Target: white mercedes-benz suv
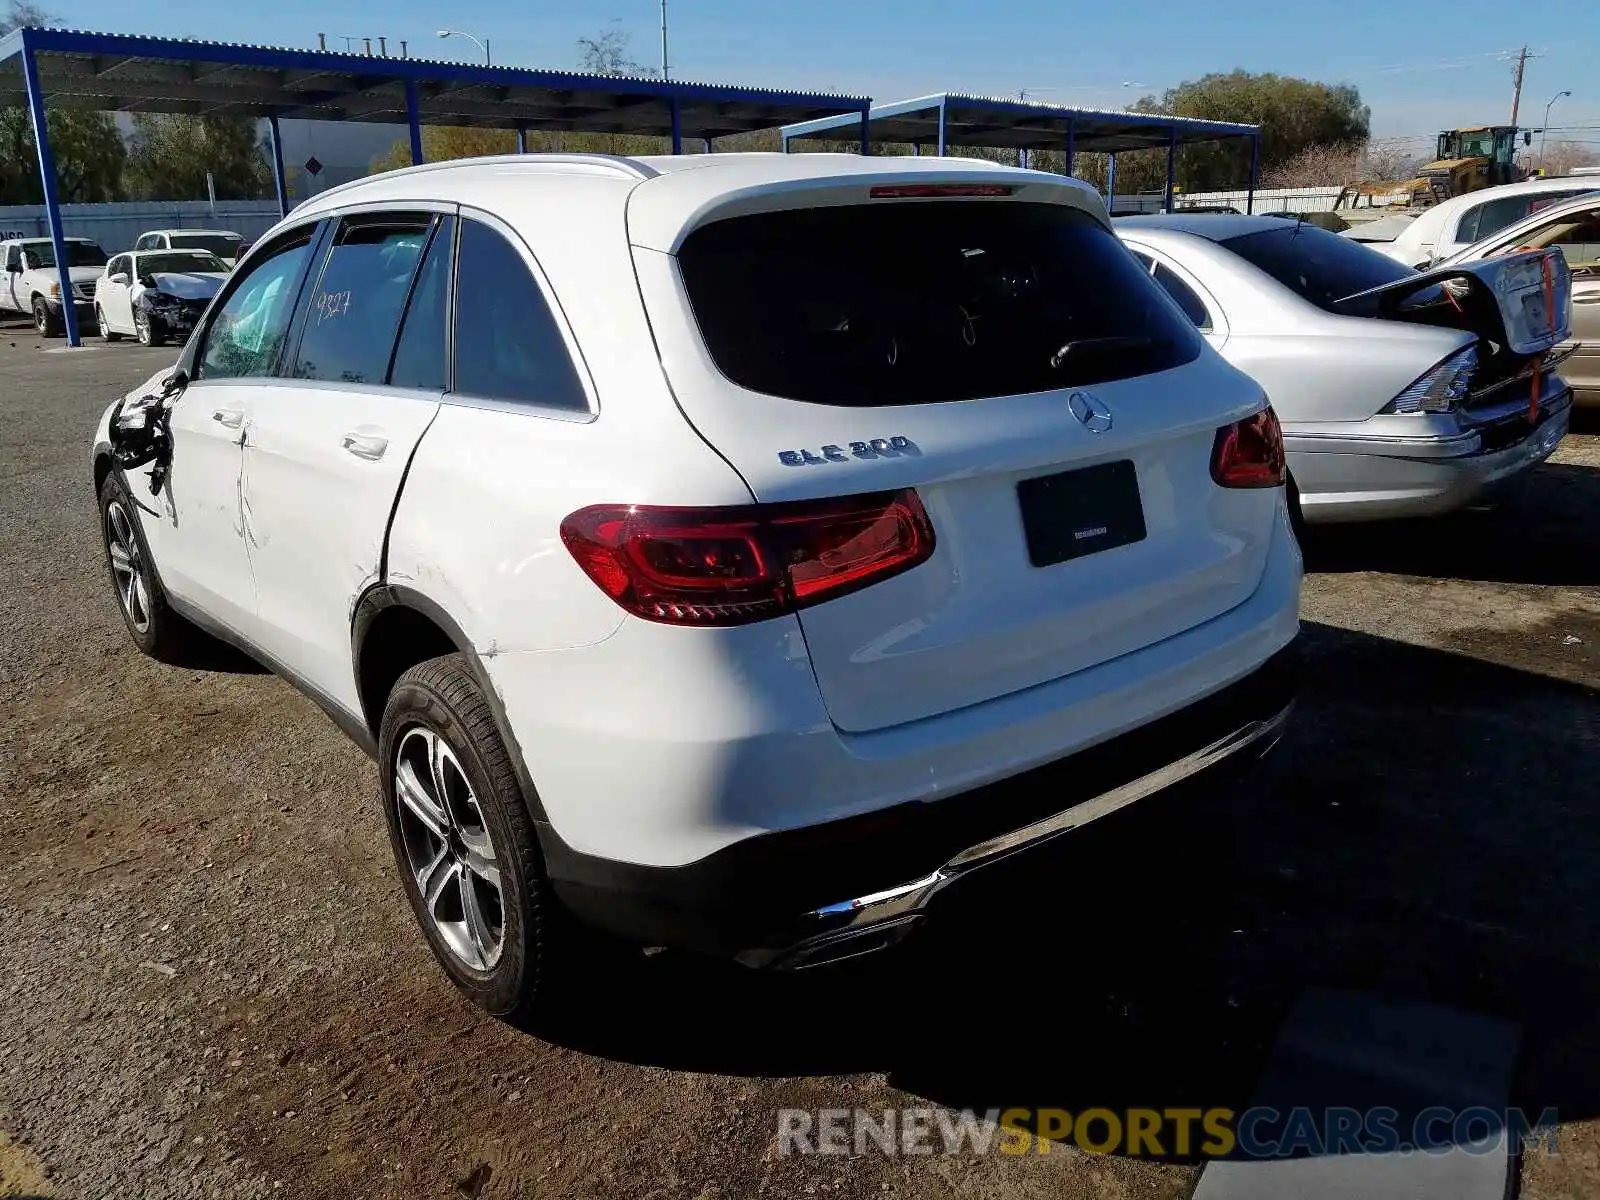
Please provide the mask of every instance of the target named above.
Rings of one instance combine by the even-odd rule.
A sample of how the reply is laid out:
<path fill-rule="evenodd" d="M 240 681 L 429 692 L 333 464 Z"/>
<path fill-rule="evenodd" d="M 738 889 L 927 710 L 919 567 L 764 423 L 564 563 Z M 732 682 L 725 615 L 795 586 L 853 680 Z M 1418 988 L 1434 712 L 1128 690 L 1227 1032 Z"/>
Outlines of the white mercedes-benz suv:
<path fill-rule="evenodd" d="M 451 979 L 491 1013 L 532 1015 L 585 975 L 568 955 L 609 939 L 719 953 L 756 966 L 806 966 L 886 946 L 924 919 L 928 900 L 968 873 L 1274 742 L 1291 703 L 1301 561 L 1287 515 L 1280 429 L 1259 386 L 1220 359 L 1114 236 L 1098 195 L 1078 181 L 962 160 L 733 154 L 674 158 L 518 156 L 430 164 L 335 187 L 304 203 L 254 246 L 198 323 L 176 365 L 112 405 L 99 425 L 93 461 L 109 570 L 131 635 L 144 652 L 178 661 L 199 629 L 241 647 L 311 696 L 378 761 L 393 849 L 419 923 Z"/>

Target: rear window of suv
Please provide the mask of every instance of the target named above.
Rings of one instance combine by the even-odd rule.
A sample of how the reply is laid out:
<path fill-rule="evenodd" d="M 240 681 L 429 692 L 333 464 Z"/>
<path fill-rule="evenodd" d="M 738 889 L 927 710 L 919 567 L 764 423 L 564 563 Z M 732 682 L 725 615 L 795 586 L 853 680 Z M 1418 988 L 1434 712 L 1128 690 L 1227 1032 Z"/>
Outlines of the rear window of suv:
<path fill-rule="evenodd" d="M 1103 224 L 1070 206 L 1003 201 L 941 200 L 840 206 L 756 214 L 713 222 L 691 233 L 678 254 L 686 289 L 707 348 L 720 371 L 741 387 L 794 400 L 845 406 L 905 405 L 1021 394 L 1148 374 L 1181 365 L 1199 356 L 1201 338 Z"/>
<path fill-rule="evenodd" d="M 1305 223 L 1286 224 L 1282 227 L 1220 240 L 1219 245 L 1234 253 L 1317 307 L 1335 312 L 1334 302 L 1353 294 L 1415 276 L 1414 269 L 1366 245 Z"/>

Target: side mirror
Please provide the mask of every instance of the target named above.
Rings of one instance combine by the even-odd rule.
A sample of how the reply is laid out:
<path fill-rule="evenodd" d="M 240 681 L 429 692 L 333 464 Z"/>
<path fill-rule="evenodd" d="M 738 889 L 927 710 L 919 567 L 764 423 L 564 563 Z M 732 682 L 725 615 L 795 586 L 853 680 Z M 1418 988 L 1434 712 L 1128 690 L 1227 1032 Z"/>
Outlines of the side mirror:
<path fill-rule="evenodd" d="M 6 269 L 8 273 L 18 274 L 22 273 L 23 268 L 20 262 L 12 261 L 7 264 Z"/>
<path fill-rule="evenodd" d="M 113 274 L 109 277 L 109 281 L 116 284 L 125 285 L 130 284 L 130 276 L 124 272 L 118 272 Z"/>
<path fill-rule="evenodd" d="M 178 368 L 162 382 L 162 395 L 164 399 L 173 397 L 185 390 L 189 383 L 189 376 L 182 368 Z"/>

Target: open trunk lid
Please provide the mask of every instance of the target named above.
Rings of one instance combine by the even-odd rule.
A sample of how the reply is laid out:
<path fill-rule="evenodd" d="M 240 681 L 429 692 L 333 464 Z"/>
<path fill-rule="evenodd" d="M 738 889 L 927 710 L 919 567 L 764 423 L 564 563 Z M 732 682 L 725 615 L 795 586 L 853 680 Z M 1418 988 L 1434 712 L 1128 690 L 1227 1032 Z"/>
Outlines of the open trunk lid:
<path fill-rule="evenodd" d="M 1188 321 L 1116 241 L 1093 193 L 1060 183 L 1053 201 L 1007 195 L 874 198 L 867 186 L 845 199 L 832 179 L 829 205 L 813 207 L 789 188 L 764 212 L 743 198 L 737 216 L 702 223 L 673 255 L 636 247 L 639 276 L 668 378 L 689 421 L 741 474 L 761 504 L 915 490 L 935 532 L 932 557 L 913 569 L 798 612 L 810 659 L 832 721 L 844 731 L 871 731 L 962 708 L 1081 671 L 1181 633 L 1238 605 L 1259 585 L 1281 500 L 1278 490 L 1220 488 L 1210 475 L 1217 430 L 1262 408 L 1261 388 L 1205 348 Z"/>

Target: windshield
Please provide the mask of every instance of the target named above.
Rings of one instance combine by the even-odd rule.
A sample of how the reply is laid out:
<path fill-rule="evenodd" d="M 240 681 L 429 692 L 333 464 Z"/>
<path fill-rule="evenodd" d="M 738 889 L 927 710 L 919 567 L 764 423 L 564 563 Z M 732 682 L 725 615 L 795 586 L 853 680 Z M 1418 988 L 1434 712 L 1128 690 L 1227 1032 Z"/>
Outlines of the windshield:
<path fill-rule="evenodd" d="M 238 235 L 223 233 L 194 233 L 190 234 L 171 234 L 168 239 L 172 249 L 194 249 L 203 250 L 222 258 L 235 258 L 238 254 L 242 239 Z"/>
<path fill-rule="evenodd" d="M 141 276 L 148 276 L 158 273 L 227 272 L 227 266 L 213 254 L 196 252 L 145 254 L 138 256 L 137 265 Z"/>
<path fill-rule="evenodd" d="M 1236 254 L 1312 304 L 1327 311 L 1335 311 L 1334 302 L 1344 297 L 1411 277 L 1416 273 L 1412 268 L 1364 244 L 1307 224 L 1299 224 L 1221 240 L 1220 245 Z"/>
<path fill-rule="evenodd" d="M 690 234 L 678 255 L 684 283 L 708 351 L 722 373 L 741 387 L 794 400 L 845 406 L 901 405 L 1022 394 L 1161 371 L 1192 360 L 1200 353 L 1200 337 L 1103 224 L 1072 206 L 1004 201 L 938 200 L 913 203 L 872 203 L 763 213 L 712 222 Z"/>
<path fill-rule="evenodd" d="M 91 267 L 104 266 L 108 260 L 106 254 L 97 244 L 90 242 L 68 241 L 66 245 L 69 267 Z M 28 265 L 33 268 L 48 268 L 57 266 L 52 242 L 42 242 L 27 245 L 24 250 Z"/>

